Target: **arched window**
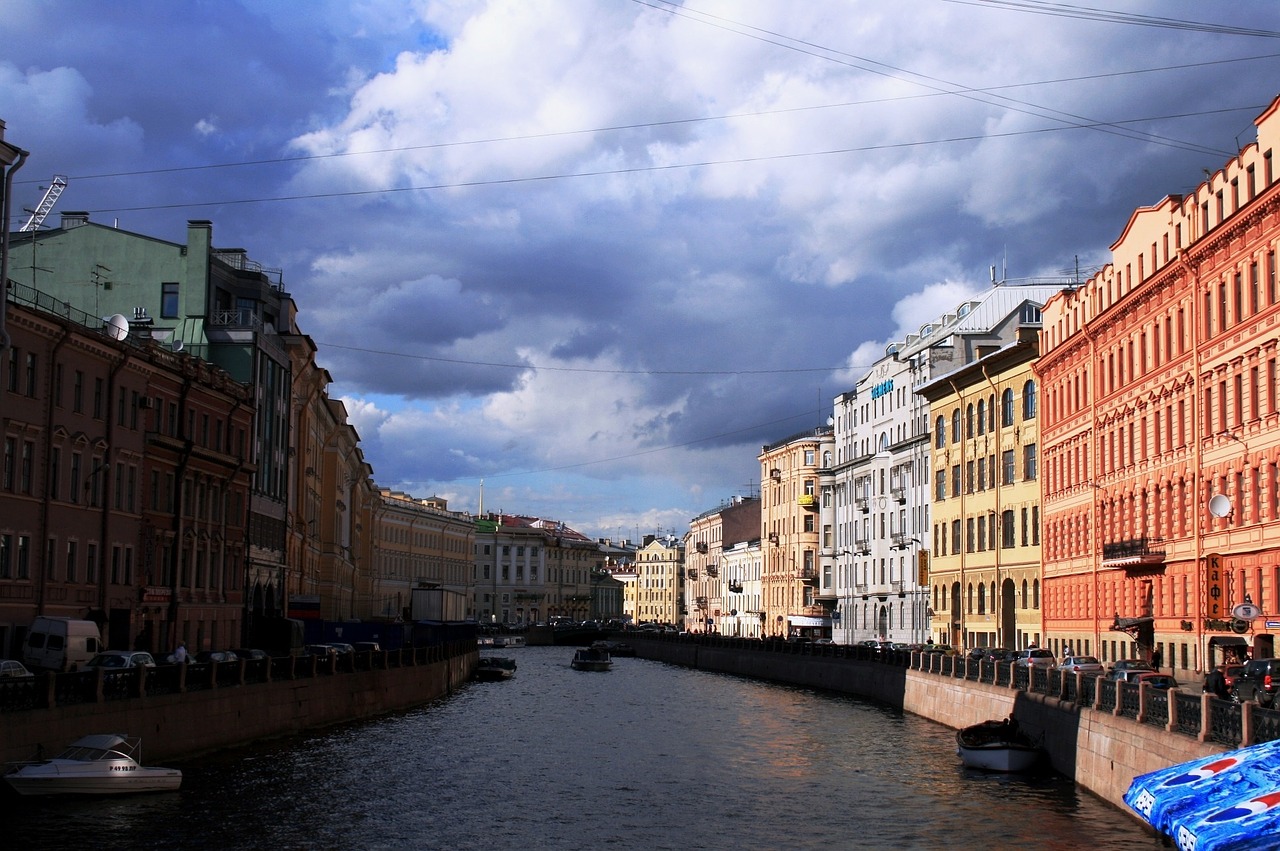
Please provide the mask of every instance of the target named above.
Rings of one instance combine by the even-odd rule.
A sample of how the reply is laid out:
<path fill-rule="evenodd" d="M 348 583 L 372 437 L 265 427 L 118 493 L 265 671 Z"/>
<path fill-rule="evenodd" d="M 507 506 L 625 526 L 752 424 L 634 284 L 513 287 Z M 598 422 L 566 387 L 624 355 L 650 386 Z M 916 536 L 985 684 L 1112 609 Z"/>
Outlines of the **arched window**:
<path fill-rule="evenodd" d="M 996 398 L 994 393 L 989 396 L 987 411 L 987 431 L 994 432 L 996 428 Z"/>
<path fill-rule="evenodd" d="M 959 407 L 953 411 L 952 418 L 952 443 L 958 443 L 961 439 L 961 413 Z"/>
<path fill-rule="evenodd" d="M 1033 581 L 1033 608 L 1038 609 L 1040 608 L 1040 584 L 1038 578 Z"/>
<path fill-rule="evenodd" d="M 979 400 L 977 408 L 977 434 L 981 435 L 985 433 L 986 415 L 986 407 L 985 400 Z"/>
<path fill-rule="evenodd" d="M 944 448 L 946 435 L 945 430 L 945 419 L 941 414 L 936 419 L 935 434 L 935 447 L 940 449 Z"/>
<path fill-rule="evenodd" d="M 977 613 L 981 615 L 986 613 L 986 587 L 983 583 L 979 583 L 977 588 L 978 604 L 978 609 Z"/>
<path fill-rule="evenodd" d="M 1036 396 L 1036 386 L 1033 380 L 1028 380 L 1023 387 L 1023 410 L 1022 415 L 1024 420 L 1035 418 L 1037 405 Z"/>
<path fill-rule="evenodd" d="M 1007 427 L 1012 426 L 1014 422 L 1014 395 L 1011 388 L 1006 388 L 1003 392 L 1002 396 L 1001 413 L 1001 427 Z"/>
<path fill-rule="evenodd" d="M 1021 594 L 1021 607 L 1026 610 L 1028 601 L 1028 584 L 1025 578 L 1022 583 Z"/>
<path fill-rule="evenodd" d="M 967 587 L 966 612 L 972 615 L 973 611 L 974 599 L 973 600 L 974 590 L 973 585 L 969 584 Z"/>
<path fill-rule="evenodd" d="M 965 434 L 966 438 L 974 438 L 974 406 L 970 403 L 966 409 L 966 417 Z"/>

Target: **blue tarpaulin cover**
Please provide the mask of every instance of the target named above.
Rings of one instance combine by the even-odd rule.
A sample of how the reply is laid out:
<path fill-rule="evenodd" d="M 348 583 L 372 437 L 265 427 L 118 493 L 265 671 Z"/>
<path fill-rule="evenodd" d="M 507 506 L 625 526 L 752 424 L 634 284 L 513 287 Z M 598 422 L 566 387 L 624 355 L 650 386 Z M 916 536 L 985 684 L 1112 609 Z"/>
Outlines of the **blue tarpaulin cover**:
<path fill-rule="evenodd" d="M 1157 829 L 1172 838 L 1180 851 L 1253 851 L 1280 848 L 1280 740 L 1192 760 L 1134 778 L 1124 797 L 1125 803 Z"/>

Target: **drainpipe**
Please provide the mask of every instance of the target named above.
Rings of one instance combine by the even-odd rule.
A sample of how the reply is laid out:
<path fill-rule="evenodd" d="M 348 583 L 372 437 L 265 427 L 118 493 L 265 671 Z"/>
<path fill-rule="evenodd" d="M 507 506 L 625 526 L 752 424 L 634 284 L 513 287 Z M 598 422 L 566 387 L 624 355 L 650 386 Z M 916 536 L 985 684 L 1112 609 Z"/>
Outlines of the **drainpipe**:
<path fill-rule="evenodd" d="M 4 291 L 0 293 L 0 351 L 7 349 L 10 344 L 10 338 L 5 328 L 5 319 L 7 311 L 8 266 L 11 198 L 14 175 L 24 164 L 29 152 L 9 145 L 3 142 L 4 123 L 0 120 L 0 160 L 4 160 L 6 152 L 13 152 L 9 161 L 13 164 L 6 170 L 0 202 L 0 286 Z"/>

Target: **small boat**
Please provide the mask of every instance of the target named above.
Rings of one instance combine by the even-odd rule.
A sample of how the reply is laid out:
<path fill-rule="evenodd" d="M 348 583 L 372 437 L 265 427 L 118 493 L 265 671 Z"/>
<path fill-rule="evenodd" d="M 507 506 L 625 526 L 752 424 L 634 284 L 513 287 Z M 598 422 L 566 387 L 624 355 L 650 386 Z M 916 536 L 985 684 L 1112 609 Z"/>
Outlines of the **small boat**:
<path fill-rule="evenodd" d="M 517 667 L 516 660 L 506 657 L 484 657 L 479 660 L 475 673 L 475 679 L 483 681 L 497 681 L 511 679 L 514 675 Z"/>
<path fill-rule="evenodd" d="M 1016 720 L 1011 715 L 1008 719 L 987 721 L 961 729 L 956 734 L 959 756 L 966 767 L 999 772 L 1020 772 L 1030 770 L 1041 756 L 1042 751 L 1038 744 L 1020 729 Z"/>
<path fill-rule="evenodd" d="M 10 764 L 3 778 L 19 795 L 49 795 L 82 794 L 98 795 L 146 792 L 175 791 L 181 786 L 182 774 L 178 769 L 143 766 L 141 762 L 141 739 L 121 734 L 97 734 L 82 737 L 53 759 Z"/>
<path fill-rule="evenodd" d="M 611 640 L 600 640 L 592 643 L 591 647 L 602 649 L 608 651 L 612 657 L 635 657 L 635 650 L 632 645 L 617 641 Z"/>
<path fill-rule="evenodd" d="M 571 663 L 571 668 L 582 671 L 606 671 L 610 670 L 612 663 L 611 655 L 607 650 L 593 646 L 577 649 Z"/>
<path fill-rule="evenodd" d="M 495 647 L 522 647 L 526 646 L 526 638 L 522 635 L 507 635 L 505 636 L 498 636 L 494 638 L 493 643 Z"/>

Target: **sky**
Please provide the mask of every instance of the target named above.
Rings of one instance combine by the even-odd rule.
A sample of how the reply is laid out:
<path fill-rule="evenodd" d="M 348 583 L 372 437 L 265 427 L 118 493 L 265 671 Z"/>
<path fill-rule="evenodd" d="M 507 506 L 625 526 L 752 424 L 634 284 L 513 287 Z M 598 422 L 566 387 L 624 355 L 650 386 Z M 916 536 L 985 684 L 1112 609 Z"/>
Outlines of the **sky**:
<path fill-rule="evenodd" d="M 761 446 L 826 423 L 835 396 L 852 388 L 891 343 L 991 285 L 992 266 L 1007 281 L 1083 275 L 1103 264 L 1134 209 L 1189 190 L 1256 136 L 1252 120 L 1280 93 L 1280 17 L 1273 0 L 1051 3 L 1040 0 L 687 0 L 200 0 L 0 1 L 0 113 L 6 141 L 32 152 L 14 188 L 14 208 L 35 207 L 53 174 L 69 177 L 55 212 L 88 211 L 94 220 L 181 244 L 188 219 L 211 219 L 215 244 L 283 272 L 283 281 L 348 413 L 379 486 L 448 499 L 451 510 L 517 513 L 558 520 L 594 538 L 684 533 L 690 519 L 759 488 Z"/>

